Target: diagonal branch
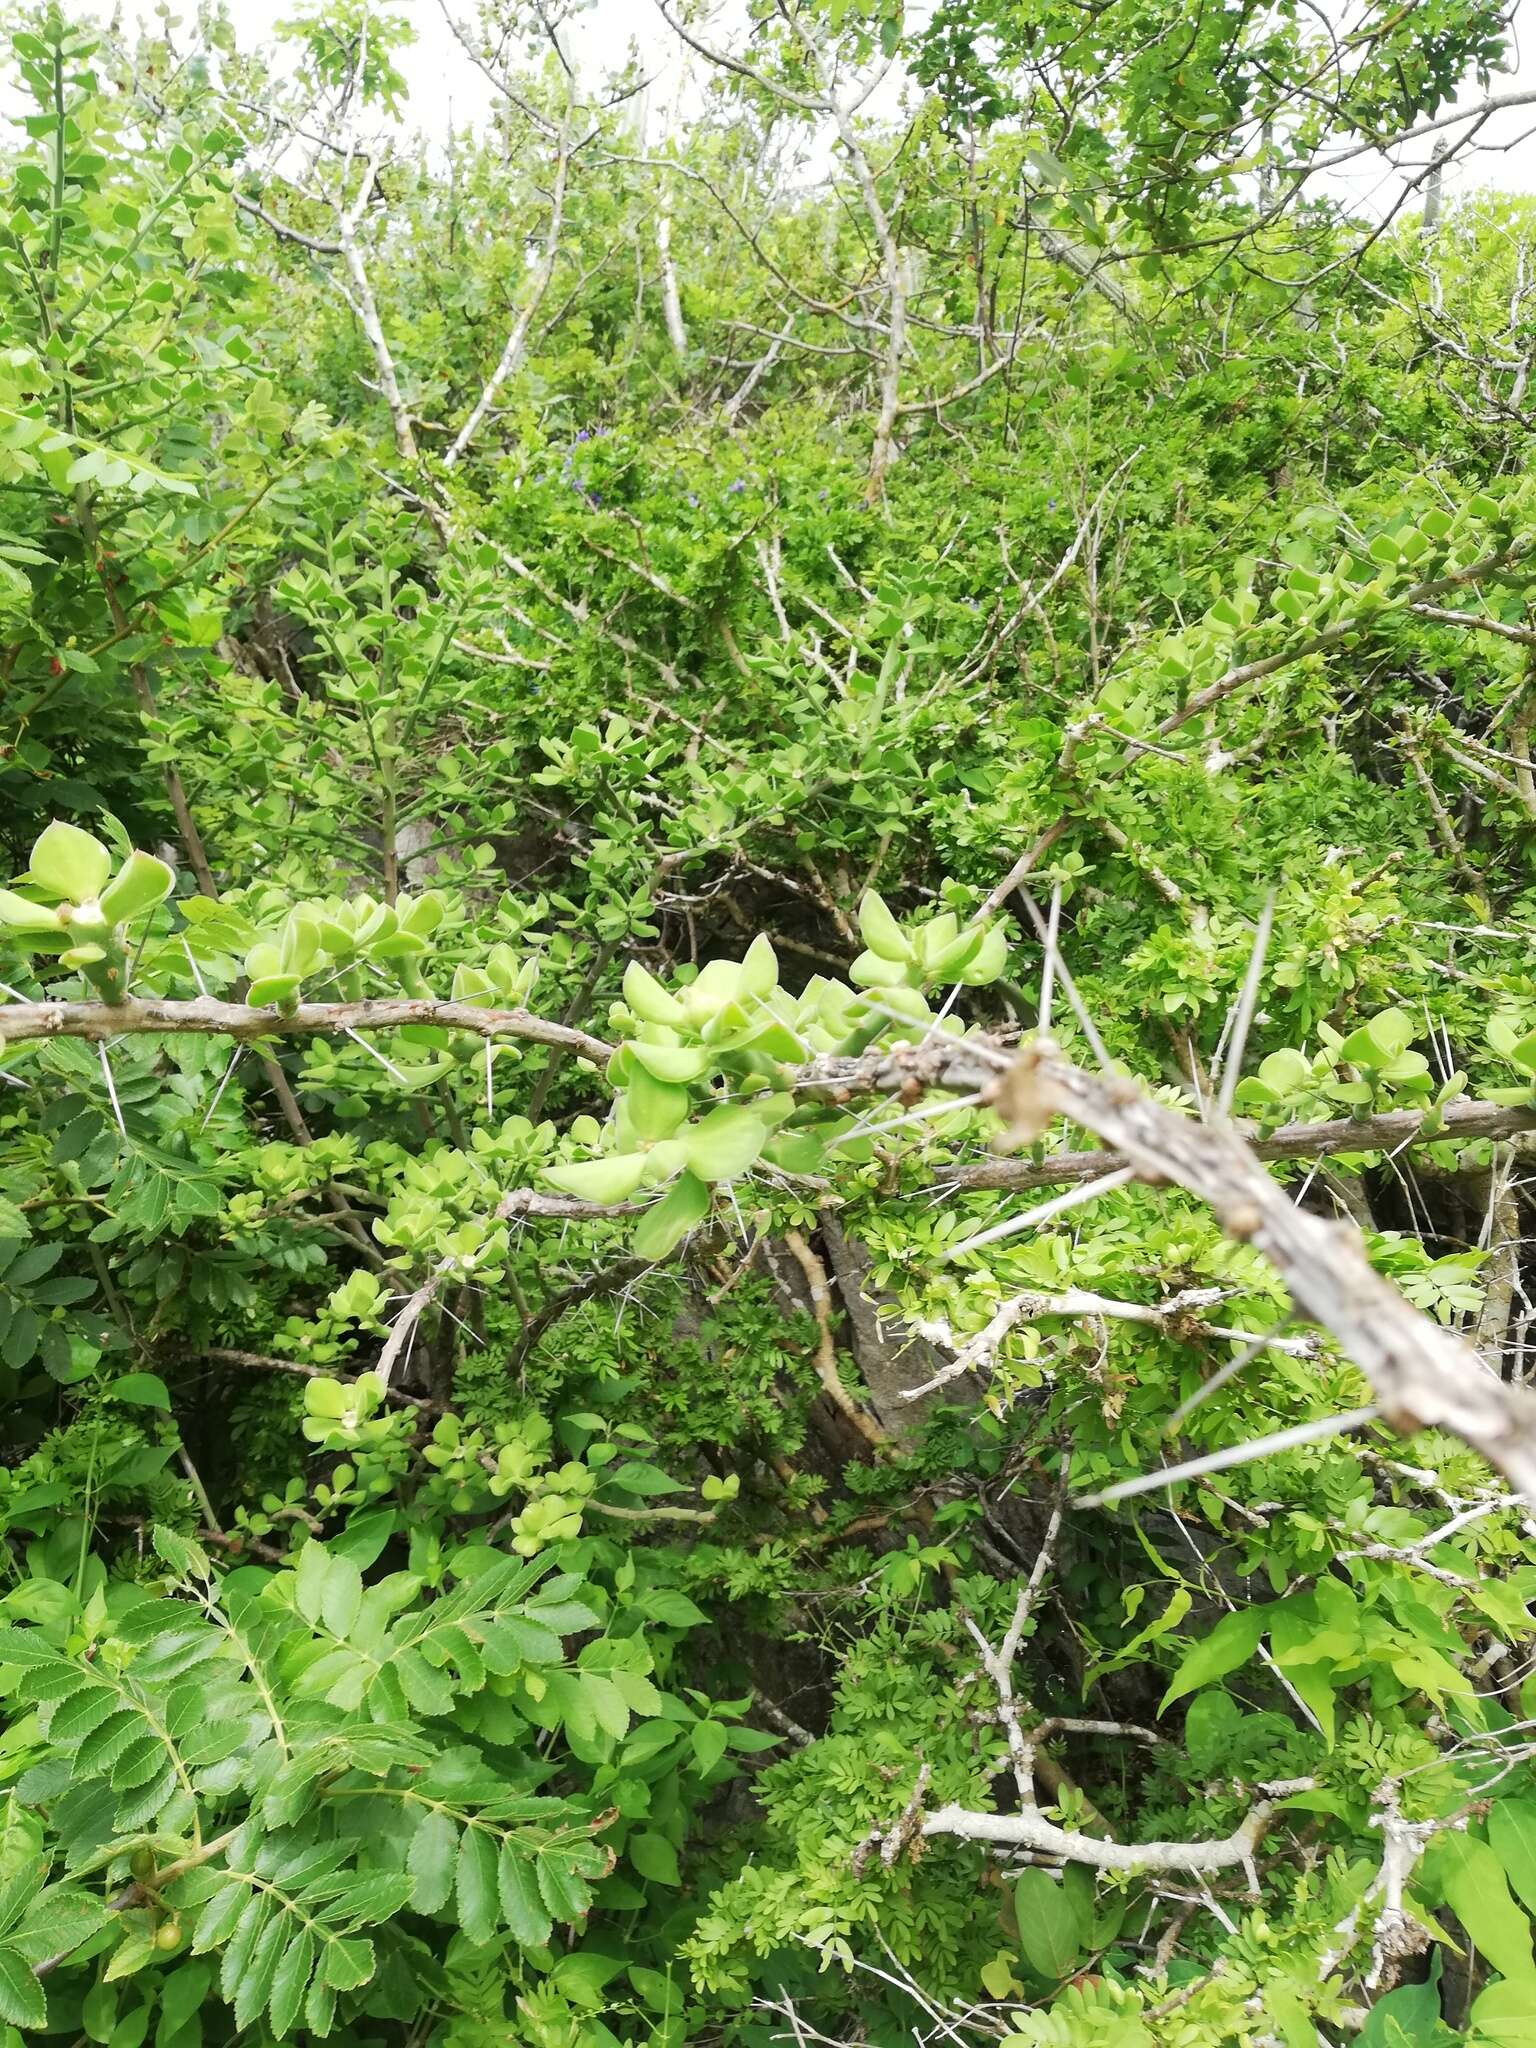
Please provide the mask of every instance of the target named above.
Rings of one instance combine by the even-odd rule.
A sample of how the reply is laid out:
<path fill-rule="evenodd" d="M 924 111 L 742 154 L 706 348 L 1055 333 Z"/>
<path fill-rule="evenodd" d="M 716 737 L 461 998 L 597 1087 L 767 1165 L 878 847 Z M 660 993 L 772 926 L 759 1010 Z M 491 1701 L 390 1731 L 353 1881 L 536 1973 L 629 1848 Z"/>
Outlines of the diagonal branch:
<path fill-rule="evenodd" d="M 1127 1077 L 1093 1075 L 1069 1064 L 1047 1038 L 1023 1048 L 995 1095 L 1015 1143 L 1039 1136 L 1054 1117 L 1061 1114 L 1114 1146 L 1142 1180 L 1178 1185 L 1209 1203 L 1228 1235 L 1256 1245 L 1284 1279 L 1300 1313 L 1330 1331 L 1368 1382 L 1387 1422 L 1405 1433 L 1435 1427 L 1460 1437 L 1529 1499 L 1536 1502 L 1536 1390 L 1503 1384 L 1459 1335 L 1431 1321 L 1371 1267 L 1357 1228 L 1323 1219 L 1296 1206 L 1234 1127 L 1194 1122 L 1158 1105 Z"/>
<path fill-rule="evenodd" d="M 1356 610 L 1289 648 L 1237 666 L 1190 695 L 1154 728 L 1153 738 L 1162 739 L 1251 682 L 1262 680 L 1315 654 L 1326 652 L 1396 611 L 1414 611 L 1427 600 L 1472 583 L 1530 557 L 1530 543 L 1519 542 L 1508 548 L 1493 550 L 1463 568 L 1418 583 L 1392 599 Z M 1455 615 L 1440 611 L 1437 616 L 1444 622 L 1453 619 Z"/>

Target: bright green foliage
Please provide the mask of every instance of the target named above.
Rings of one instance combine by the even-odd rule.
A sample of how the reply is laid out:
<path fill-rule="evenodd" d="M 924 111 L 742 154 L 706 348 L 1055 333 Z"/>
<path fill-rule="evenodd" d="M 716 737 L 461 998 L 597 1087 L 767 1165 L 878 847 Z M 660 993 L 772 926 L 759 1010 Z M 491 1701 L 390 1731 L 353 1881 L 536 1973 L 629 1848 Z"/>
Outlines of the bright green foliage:
<path fill-rule="evenodd" d="M 1035 1027 L 1196 1116 L 1223 1090 L 1297 1203 L 1361 1229 L 1377 1269 L 1508 1378 L 1529 1378 L 1536 1029 L 1532 632 L 1536 531 L 1525 360 L 1532 204 L 1476 197 L 1382 227 L 1296 183 L 1319 156 L 1418 129 L 1500 58 L 1504 10 L 1445 0 L 1334 22 L 1284 6 L 793 0 L 768 10 L 661 136 L 636 133 L 640 79 L 568 69 L 547 8 L 454 10 L 499 87 L 494 121 L 427 151 L 389 126 L 417 58 L 406 14 L 350 1 L 301 9 L 273 51 L 245 48 L 239 8 L 129 42 L 76 6 L 31 8 L 10 35 L 0 261 L 0 1977 L 0 2048 L 36 2035 L 115 2048 L 323 2039 L 358 2048 L 766 2048 L 770 2041 L 1000 2040 L 1020 2048 L 1526 2048 L 1536 2037 L 1536 1534 L 1478 1458 L 1438 1431 L 1310 1433 L 1369 1392 L 1251 1243 L 1173 1187 L 1132 1182 L 956 1253 L 1097 1171 L 1059 1124 L 1003 1165 L 985 1055 Z M 1041 1815 L 1080 1839 L 1065 1861 L 920 1826 L 947 1805 L 988 1820 L 1018 1811 L 1025 1746 Z M 1176 1851 L 1229 1838 L 1269 1799 L 1251 1857 L 1192 1871 Z M 1097 1508 L 1081 1499 L 1190 1458 L 1202 1472 Z M 1273 914 L 1245 1044 L 1233 1024 L 1266 905 Z M 989 1664 L 1036 1573 L 1004 1696 Z M 1289 1448 L 1233 1465 L 1234 1448 L 1300 1426 Z M 897 1052 L 965 1077 L 926 1094 Z M 859 95 L 892 56 L 910 96 Z M 1046 953 L 1013 871 L 1057 928 Z"/>
<path fill-rule="evenodd" d="M 148 1580 L 98 1584 L 83 1604 L 59 1603 L 37 1627 L 6 1626 L 0 1642 L 6 1699 L 38 1758 L 16 1783 L 14 1830 L 35 1805 L 48 1811 L 51 1840 L 1 1912 L 23 1959 L 95 1957 L 117 2012 L 171 1995 L 168 1954 L 217 1957 L 219 1990 L 242 2029 L 263 2015 L 275 2035 L 331 2033 L 339 1997 L 374 1983 L 411 1948 L 411 1916 L 449 1918 L 474 1944 L 546 1953 L 553 1925 L 584 1921 L 616 1851 L 599 1837 L 615 1821 L 592 1801 L 541 1792 L 549 1766 L 493 1767 L 492 1756 L 517 1749 L 517 1731 L 541 1727 L 590 1754 L 599 1726 L 620 1736 L 664 1710 L 639 1638 L 609 1632 L 607 1598 L 588 1581 L 467 1544 L 423 1560 L 433 1583 L 404 1570 L 365 1586 L 362 1572 L 389 1533 L 377 1520 L 336 1548 L 308 1542 L 290 1572 L 238 1571 L 222 1582 L 199 1544 L 165 1528 L 152 1531 L 161 1569 Z M 102 1904 L 99 1881 L 146 1903 Z M 43 1992 L 22 1990 L 36 2005 L 26 2024 L 43 2024 Z M 51 1861 L 69 1877 L 39 1894 Z"/>
<path fill-rule="evenodd" d="M 58 953 L 61 966 L 78 969 L 106 1002 L 120 1002 L 129 992 L 129 926 L 162 904 L 174 888 L 174 875 L 166 863 L 142 851 L 130 852 L 114 875 L 111 853 L 96 837 L 66 822 L 54 820 L 36 840 L 22 885 L 32 889 L 41 902 L 13 890 L 0 890 L 0 926 L 12 941 L 32 950 Z"/>

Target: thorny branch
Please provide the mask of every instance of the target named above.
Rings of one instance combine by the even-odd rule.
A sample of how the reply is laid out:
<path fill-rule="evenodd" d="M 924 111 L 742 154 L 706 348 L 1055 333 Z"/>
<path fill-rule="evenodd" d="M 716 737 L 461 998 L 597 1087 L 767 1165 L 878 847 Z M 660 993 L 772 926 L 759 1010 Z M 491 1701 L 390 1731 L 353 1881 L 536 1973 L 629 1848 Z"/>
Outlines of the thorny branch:
<path fill-rule="evenodd" d="M 427 1024 L 469 1032 L 485 1039 L 521 1039 L 563 1049 L 598 1063 L 606 1062 L 614 1049 L 605 1042 L 574 1027 L 547 1021 L 521 1009 L 479 1008 L 471 1004 L 427 999 L 372 999 L 338 1003 L 301 1003 L 286 1011 L 206 998 L 184 1001 L 135 998 L 116 1004 L 85 1002 L 0 1004 L 0 1044 L 64 1037 L 107 1042 L 128 1035 L 168 1036 L 183 1033 L 254 1041 L 274 1037 L 308 1037 Z"/>
<path fill-rule="evenodd" d="M 986 1093 L 1003 1114 L 1017 1143 L 1038 1140 L 1056 1114 L 1102 1138 L 1109 1150 L 1007 1167 L 1002 1163 L 952 1169 L 950 1186 L 1007 1188 L 1099 1180 L 1107 1187 L 1127 1171 L 1154 1184 L 1171 1181 L 1210 1202 L 1229 1234 L 1254 1242 L 1281 1272 L 1301 1313 L 1329 1330 L 1366 1376 L 1387 1419 L 1404 1431 L 1437 1426 L 1459 1435 L 1536 1502 L 1536 1392 L 1503 1385 L 1461 1338 L 1426 1319 L 1368 1265 L 1358 1231 L 1308 1214 L 1264 1171 L 1262 1160 L 1381 1149 L 1420 1140 L 1504 1136 L 1536 1125 L 1531 1111 L 1470 1102 L 1445 1107 L 1426 1134 L 1424 1118 L 1412 1111 L 1286 1129 L 1252 1146 L 1230 1123 L 1195 1123 L 1155 1103 L 1126 1076 L 1095 1076 L 1070 1064 L 1041 1036 L 1012 1061 L 990 1040 L 933 1034 L 917 1046 L 814 1062 L 792 1083 L 802 1098 L 842 1103 L 859 1093 L 898 1093 L 911 1100 L 926 1088 Z M 415 999 L 296 1005 L 289 1013 L 205 998 L 186 1002 L 140 999 L 107 1003 L 25 1003 L 0 1006 L 0 1037 L 22 1040 L 67 1036 L 103 1041 L 124 1034 L 194 1032 L 252 1039 L 431 1023 L 494 1038 L 511 1037 L 563 1048 L 599 1064 L 612 1047 L 572 1026 L 551 1023 L 525 1012 Z M 513 1191 L 498 1214 L 623 1215 L 626 1209 Z M 821 1376 L 830 1393 L 837 1373 L 826 1371 L 824 1326 Z M 795 1252 L 814 1287 L 813 1264 Z"/>
<path fill-rule="evenodd" d="M 1201 1338 L 1251 1343 L 1255 1334 L 1228 1326 L 1205 1324 L 1196 1312 L 1222 1299 L 1222 1289 L 1187 1289 L 1162 1304 L 1148 1305 L 1071 1288 L 1055 1293 L 1027 1289 L 1004 1301 L 982 1329 L 958 1344 L 948 1324 L 937 1322 L 914 1324 L 919 1334 L 953 1352 L 953 1357 L 926 1384 L 904 1391 L 904 1399 L 916 1400 L 968 1373 L 990 1366 L 1007 1334 L 1020 1322 L 1056 1317 L 1122 1320 L 1142 1324 L 1185 1341 Z M 1299 1356 L 1315 1356 L 1318 1342 L 1312 1337 L 1288 1338 L 1277 1334 L 1256 1339 L 1260 1346 Z"/>
<path fill-rule="evenodd" d="M 1093 1076 L 1065 1061 L 1050 1040 L 1042 1038 L 1023 1048 L 995 1093 L 1015 1143 L 1037 1138 L 1056 1114 L 1065 1116 L 1114 1146 L 1141 1178 L 1155 1185 L 1171 1182 L 1208 1201 L 1227 1234 L 1255 1245 L 1284 1278 L 1299 1312 L 1330 1331 L 1369 1383 L 1387 1422 L 1405 1433 L 1438 1427 L 1466 1441 L 1528 1498 L 1536 1503 L 1536 1392 L 1503 1383 L 1461 1337 L 1420 1313 L 1370 1265 L 1357 1227 L 1325 1220 L 1296 1206 L 1231 1125 L 1191 1121 L 1155 1103 L 1129 1078 Z"/>
<path fill-rule="evenodd" d="M 855 1874 L 860 1874 L 876 1846 L 887 1869 L 916 1840 L 944 1835 L 1023 1848 L 1067 1862 L 1129 1873 L 1148 1871 L 1207 1873 L 1242 1866 L 1252 1891 L 1258 1892 L 1255 1849 L 1284 1797 L 1312 1788 L 1312 1779 L 1298 1779 L 1260 1786 L 1261 1797 L 1232 1834 L 1214 1841 L 1125 1844 L 1102 1835 L 1064 1829 L 1044 1818 L 1036 1803 L 1035 1775 L 1038 1743 L 1049 1733 L 1065 1727 L 1155 1741 L 1154 1731 L 1116 1723 L 1043 1722 L 1026 1732 L 1013 1681 L 1013 1666 L 1035 1601 L 1053 1562 L 1066 1502 L 1066 1465 L 1032 1573 L 1019 1590 L 1007 1632 L 995 1649 L 969 1615 L 964 1618 L 997 1699 L 992 1715 L 1004 1732 L 1019 1805 L 1017 1813 L 987 1813 L 950 1802 L 921 1817 L 921 1802 L 930 1771 L 924 1763 L 903 1814 L 889 1830 L 873 1829 L 853 1856 Z"/>

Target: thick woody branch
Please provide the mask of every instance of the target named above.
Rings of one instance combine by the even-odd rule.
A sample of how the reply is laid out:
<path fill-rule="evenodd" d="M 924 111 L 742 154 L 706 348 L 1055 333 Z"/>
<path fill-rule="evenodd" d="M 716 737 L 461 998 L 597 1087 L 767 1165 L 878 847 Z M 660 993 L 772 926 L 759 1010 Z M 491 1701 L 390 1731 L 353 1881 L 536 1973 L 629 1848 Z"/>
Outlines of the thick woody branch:
<path fill-rule="evenodd" d="M 64 1037 L 103 1042 L 126 1036 L 221 1035 L 243 1041 L 334 1035 L 422 1024 L 462 1031 L 489 1040 L 511 1039 L 547 1045 L 604 1065 L 614 1047 L 573 1025 L 545 1020 L 520 1008 L 498 1009 L 424 998 L 376 999 L 342 1003 L 301 1003 L 288 1012 L 207 998 L 182 1001 L 136 997 L 117 1005 L 85 1001 L 0 1004 L 0 1045 Z M 1432 1128 L 1419 1110 L 1386 1111 L 1371 1116 L 1289 1124 L 1248 1142 L 1252 1157 L 1265 1161 L 1310 1160 L 1345 1153 L 1391 1152 L 1413 1144 L 1506 1140 L 1536 1130 L 1536 1109 L 1467 1100 L 1444 1106 Z M 840 1104 L 871 1094 L 910 1096 L 930 1089 L 970 1095 L 996 1082 L 1007 1055 L 986 1036 L 934 1036 L 918 1045 L 900 1045 L 855 1057 L 826 1056 L 803 1069 L 791 1085 L 803 1100 Z M 1116 1150 L 1058 1152 L 1040 1159 L 997 1158 L 956 1165 L 945 1172 L 946 1185 L 957 1190 L 1023 1191 L 1089 1182 L 1127 1164 Z M 574 1204 L 560 1213 L 602 1213 L 598 1205 Z"/>
<path fill-rule="evenodd" d="M 453 468 L 462 458 L 507 381 L 513 377 L 522 363 L 532 325 L 546 296 L 557 266 L 572 159 L 580 145 L 575 136 L 575 97 L 573 80 L 568 89 L 566 111 L 556 138 L 549 212 L 540 255 L 497 363 L 471 411 L 444 457 L 444 468 Z"/>
<path fill-rule="evenodd" d="M 1170 1301 L 1153 1306 L 1071 1288 L 1056 1293 L 1027 1290 L 1003 1301 L 983 1328 L 958 1345 L 947 1325 L 926 1322 L 916 1326 L 922 1335 L 953 1350 L 953 1357 L 929 1381 L 903 1392 L 904 1400 L 917 1400 L 962 1376 L 991 1367 L 1001 1344 L 1016 1324 L 1054 1317 L 1130 1321 L 1190 1343 L 1204 1339 L 1241 1342 L 1305 1357 L 1316 1355 L 1317 1339 L 1306 1337 L 1264 1336 L 1227 1326 L 1207 1324 L 1194 1312 L 1223 1298 L 1221 1289 L 1187 1289 Z"/>
<path fill-rule="evenodd" d="M 132 1035 L 196 1034 L 255 1040 L 277 1037 L 308 1037 L 426 1025 L 465 1031 L 485 1039 L 519 1039 L 561 1048 L 602 1064 L 614 1050 L 607 1043 L 573 1027 L 546 1021 L 520 1008 L 496 1009 L 430 999 L 374 999 L 340 1003 L 301 1003 L 286 1011 L 206 998 L 184 1001 L 137 998 L 118 1004 L 91 1002 L 47 1002 L 0 1005 L 0 1043 L 67 1037 L 101 1041 Z"/>
<path fill-rule="evenodd" d="M 1369 1117 L 1293 1123 L 1248 1141 L 1254 1158 L 1267 1162 L 1310 1160 L 1345 1153 L 1393 1152 L 1405 1146 L 1438 1142 L 1465 1144 L 1481 1139 L 1501 1140 L 1536 1129 L 1536 1111 L 1477 1101 L 1448 1104 L 1440 1113 L 1439 1124 L 1426 1130 L 1424 1114 L 1417 1110 L 1385 1111 Z M 947 1184 L 962 1190 L 999 1189 L 1022 1191 L 1088 1181 L 1125 1162 L 1119 1151 L 1093 1150 L 1057 1153 L 1042 1159 L 997 1159 L 954 1168 L 945 1176 Z"/>
<path fill-rule="evenodd" d="M 461 1259 L 451 1256 L 441 1261 L 406 1299 L 372 1368 L 388 1389 L 396 1363 L 406 1351 L 418 1323 L 448 1282 L 473 1279 L 473 1267 Z M 606 1205 L 543 1194 L 520 1188 L 504 1195 L 493 1213 L 497 1222 L 534 1217 L 569 1219 L 582 1218 L 622 1217 L 635 1213 L 635 1205 L 621 1204 Z M 636 1262 L 643 1271 L 645 1262 Z"/>
<path fill-rule="evenodd" d="M 1239 1827 L 1228 1836 L 1205 1842 L 1166 1841 L 1130 1845 L 1060 1828 L 1032 1809 L 1008 1814 L 984 1813 L 949 1804 L 929 1814 L 920 1830 L 925 1837 L 946 1835 L 1025 1848 L 1070 1862 L 1129 1873 L 1152 1871 L 1208 1874 L 1236 1866 L 1252 1867 L 1256 1846 L 1275 1815 L 1278 1796 L 1310 1788 L 1312 1780 L 1299 1780 L 1271 1788 L 1273 1795 L 1257 1802 Z"/>
<path fill-rule="evenodd" d="M 632 1256 L 595 1272 L 548 1298 L 525 1325 L 509 1361 L 509 1367 L 516 1370 L 527 1359 L 551 1327 L 572 1309 L 585 1302 L 622 1292 L 651 1268 L 654 1262 Z"/>
<path fill-rule="evenodd" d="M 1536 1502 L 1536 1392 L 1503 1383 L 1460 1336 L 1428 1319 L 1370 1266 L 1358 1229 L 1318 1217 L 1296 1206 L 1237 1131 L 1226 1123 L 1198 1123 L 1157 1105 L 1131 1079 L 1091 1075 L 1065 1061 L 1048 1039 L 1024 1047 L 997 1091 L 997 1101 L 1016 1141 L 1039 1135 L 1054 1116 L 1062 1115 L 1113 1145 L 1140 1177 L 1154 1184 L 1172 1182 L 1209 1203 L 1228 1235 L 1255 1244 L 1285 1280 L 1299 1313 L 1330 1332 L 1367 1380 L 1386 1420 L 1405 1433 L 1436 1427 L 1464 1440 L 1530 1500 Z"/>
<path fill-rule="evenodd" d="M 1448 609 L 1428 604 L 1413 604 L 1409 608 L 1413 615 L 1467 630 L 1480 631 L 1528 647 L 1536 647 L 1536 629 L 1472 613 Z"/>
<path fill-rule="evenodd" d="M 1444 1105 L 1431 1125 L 1427 1111 L 1415 1109 L 1385 1111 L 1362 1117 L 1293 1122 L 1263 1135 L 1245 1132 L 1253 1156 L 1264 1161 L 1309 1160 L 1341 1153 L 1389 1152 L 1418 1143 L 1467 1144 L 1477 1140 L 1505 1140 L 1536 1129 L 1536 1109 L 1467 1099 Z M 918 1045 L 899 1045 L 852 1058 L 828 1056 L 803 1069 L 794 1086 L 802 1099 L 841 1103 L 869 1094 L 911 1096 L 928 1089 L 966 1095 L 988 1087 L 1001 1071 L 1004 1056 L 995 1041 L 979 1033 L 964 1037 L 934 1034 Z M 1025 1190 L 1074 1184 L 1097 1178 L 1127 1163 L 1118 1151 L 1099 1149 L 1050 1154 L 1040 1159 L 997 1158 L 953 1167 L 945 1173 L 945 1185 L 961 1190 Z"/>
<path fill-rule="evenodd" d="M 213 1362 L 254 1370 L 273 1372 L 308 1378 L 334 1377 L 346 1369 L 345 1365 L 329 1368 L 236 1349 L 208 1348 L 201 1355 Z M 385 1394 L 388 1399 L 398 1404 L 436 1412 L 441 1405 L 426 1398 L 386 1385 Z"/>

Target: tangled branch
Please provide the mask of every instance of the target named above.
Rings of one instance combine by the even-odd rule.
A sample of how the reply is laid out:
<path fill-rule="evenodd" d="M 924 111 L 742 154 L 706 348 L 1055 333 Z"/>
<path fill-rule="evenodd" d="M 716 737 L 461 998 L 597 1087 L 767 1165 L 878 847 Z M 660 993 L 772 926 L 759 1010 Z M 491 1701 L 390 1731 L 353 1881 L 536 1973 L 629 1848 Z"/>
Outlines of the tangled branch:
<path fill-rule="evenodd" d="M 1024 1848 L 1071 1862 L 1132 1874 L 1149 1871 L 1211 1873 L 1236 1866 L 1247 1868 L 1253 1890 L 1258 1889 L 1253 1864 L 1255 1850 L 1284 1797 L 1313 1788 L 1312 1779 L 1297 1779 L 1260 1788 L 1263 1794 L 1232 1834 L 1209 1841 L 1169 1841 L 1129 1844 L 1064 1830 L 1033 1809 L 1009 1814 L 990 1814 L 948 1804 L 927 1815 L 920 1832 L 925 1838 L 945 1835 Z"/>
<path fill-rule="evenodd" d="M 1536 1391 L 1503 1383 L 1460 1336 L 1428 1319 L 1371 1267 L 1356 1225 L 1322 1219 L 1296 1206 L 1230 1124 L 1196 1122 L 1160 1106 L 1125 1077 L 1092 1075 L 1064 1060 L 1051 1041 L 1043 1037 L 1023 1048 L 994 1094 L 1016 1142 L 1038 1137 L 1055 1115 L 1065 1116 L 1113 1146 L 1140 1178 L 1153 1184 L 1172 1182 L 1209 1203 L 1227 1233 L 1261 1250 L 1284 1279 L 1300 1313 L 1330 1331 L 1366 1378 L 1387 1421 L 1404 1433 L 1437 1427 L 1462 1439 L 1536 1503 Z"/>

